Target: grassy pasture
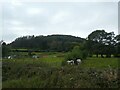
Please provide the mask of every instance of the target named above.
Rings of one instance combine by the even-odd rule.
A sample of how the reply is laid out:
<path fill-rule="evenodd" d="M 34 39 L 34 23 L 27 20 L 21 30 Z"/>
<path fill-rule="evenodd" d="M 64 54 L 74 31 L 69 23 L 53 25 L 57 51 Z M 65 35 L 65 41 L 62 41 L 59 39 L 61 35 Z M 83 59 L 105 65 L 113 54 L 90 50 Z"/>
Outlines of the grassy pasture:
<path fill-rule="evenodd" d="M 41 61 L 44 62 L 45 62 L 51 65 L 51 66 L 55 66 L 60 67 L 62 62 L 64 59 L 65 58 L 59 57 L 61 58 L 53 57 L 45 57 L 47 58 L 42 58 Z"/>
<path fill-rule="evenodd" d="M 86 68 L 102 68 L 100 69 L 106 68 L 110 68 L 108 67 L 114 68 L 118 68 L 118 58 L 87 58 L 86 61 L 85 59 L 81 65 L 81 67 Z"/>
<path fill-rule="evenodd" d="M 94 58 L 88 58 L 85 60 L 79 65 L 69 65 L 61 66 L 62 62 L 64 59 L 64 53 L 56 53 L 58 52 L 52 53 L 48 53 L 44 52 L 46 53 L 35 53 L 38 55 L 43 56 L 37 59 L 30 58 L 26 57 L 28 58 L 8 59 L 4 59 L 2 60 L 3 64 L 3 78 L 3 88 L 21 88 L 19 87 L 28 88 L 46 88 L 44 87 L 56 88 L 95 88 L 95 87 L 99 88 L 106 87 L 113 87 L 111 88 L 117 87 L 117 75 L 118 63 L 118 59 L 116 58 L 98 58 L 92 57 Z M 112 75 L 111 73 L 112 71 Z"/>

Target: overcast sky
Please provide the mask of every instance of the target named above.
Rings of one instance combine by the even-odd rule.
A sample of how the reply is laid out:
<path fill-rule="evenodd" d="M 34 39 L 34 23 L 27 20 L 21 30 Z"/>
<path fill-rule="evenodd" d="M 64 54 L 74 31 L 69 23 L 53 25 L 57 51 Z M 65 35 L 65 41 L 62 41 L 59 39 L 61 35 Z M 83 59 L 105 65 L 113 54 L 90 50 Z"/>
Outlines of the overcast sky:
<path fill-rule="evenodd" d="M 100 30 L 104 29 L 105 31 L 110 32 L 114 31 L 117 36 L 118 32 L 118 3 L 116 2 L 43 2 L 18 2 L 6 2 L 2 7 L 2 14 L 0 14 L 2 18 L 2 24 L 3 28 L 2 39 L 6 42 L 8 43 L 16 39 L 17 37 L 29 35 L 36 35 L 34 36 L 41 35 L 61 34 L 63 34 L 77 36 L 79 37 L 86 38 L 92 31 L 100 29 L 98 30 Z"/>

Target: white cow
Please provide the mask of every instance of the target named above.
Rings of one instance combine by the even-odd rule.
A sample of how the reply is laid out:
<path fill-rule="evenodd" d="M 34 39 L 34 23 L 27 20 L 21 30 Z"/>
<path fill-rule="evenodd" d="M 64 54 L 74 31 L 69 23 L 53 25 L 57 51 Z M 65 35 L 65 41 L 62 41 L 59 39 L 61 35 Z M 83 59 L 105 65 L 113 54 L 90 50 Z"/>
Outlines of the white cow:
<path fill-rule="evenodd" d="M 68 60 L 67 63 L 73 65 L 74 63 L 74 61 L 72 60 Z"/>
<path fill-rule="evenodd" d="M 33 55 L 32 58 L 36 58 L 35 59 L 39 57 L 35 55 Z"/>
<path fill-rule="evenodd" d="M 82 62 L 81 59 L 77 59 L 77 63 L 80 64 Z"/>
<path fill-rule="evenodd" d="M 13 57 L 11 56 L 6 57 L 9 59 L 13 59 Z"/>

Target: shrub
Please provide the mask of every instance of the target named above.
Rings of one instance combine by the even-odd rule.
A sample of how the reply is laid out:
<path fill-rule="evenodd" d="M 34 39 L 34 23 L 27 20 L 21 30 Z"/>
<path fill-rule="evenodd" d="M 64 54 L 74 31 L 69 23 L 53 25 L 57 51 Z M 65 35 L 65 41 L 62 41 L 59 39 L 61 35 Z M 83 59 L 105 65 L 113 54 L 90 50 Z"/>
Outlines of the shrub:
<path fill-rule="evenodd" d="M 63 65 L 65 61 L 70 60 L 71 59 L 75 61 L 79 58 L 83 60 L 84 59 L 86 59 L 88 55 L 86 50 L 81 47 L 81 49 L 79 46 L 75 46 L 71 52 L 68 52 L 68 53 L 65 58 L 65 60 L 63 63 Z"/>

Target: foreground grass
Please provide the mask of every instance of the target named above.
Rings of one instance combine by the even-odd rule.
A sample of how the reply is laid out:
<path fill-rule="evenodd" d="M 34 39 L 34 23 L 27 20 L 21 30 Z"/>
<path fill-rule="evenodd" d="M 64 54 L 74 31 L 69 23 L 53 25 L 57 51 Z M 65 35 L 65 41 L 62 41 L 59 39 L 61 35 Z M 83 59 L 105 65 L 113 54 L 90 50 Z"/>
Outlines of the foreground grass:
<path fill-rule="evenodd" d="M 107 88 L 105 87 L 114 88 L 118 88 L 118 84 L 119 80 L 117 76 L 118 70 L 118 59 L 116 58 L 88 58 L 85 60 L 79 65 L 78 66 L 74 65 L 69 65 L 61 66 L 62 62 L 64 59 L 64 57 L 53 57 L 56 55 L 52 54 L 49 54 L 49 57 L 47 54 L 47 57 L 43 58 L 36 59 L 28 58 L 19 59 L 3 60 L 3 66 L 2 70 L 3 78 L 2 76 L 3 84 L 3 88 L 22 88 L 20 87 L 27 88 L 69 88 Z"/>
<path fill-rule="evenodd" d="M 33 70 L 32 67 L 29 71 L 28 69 L 27 72 L 24 76 L 25 69 L 18 77 L 18 74 L 16 78 L 11 77 L 10 76 L 7 80 L 3 81 L 3 88 L 36 88 L 118 88 L 118 83 L 117 70 L 113 69 L 102 70 L 90 69 L 83 69 L 77 66 L 70 67 L 66 67 L 66 66 L 62 68 L 52 68 L 50 67 L 45 69 L 43 66 L 39 71 L 36 67 L 37 70 Z M 14 75 L 12 74 L 8 74 L 12 76 Z"/>

